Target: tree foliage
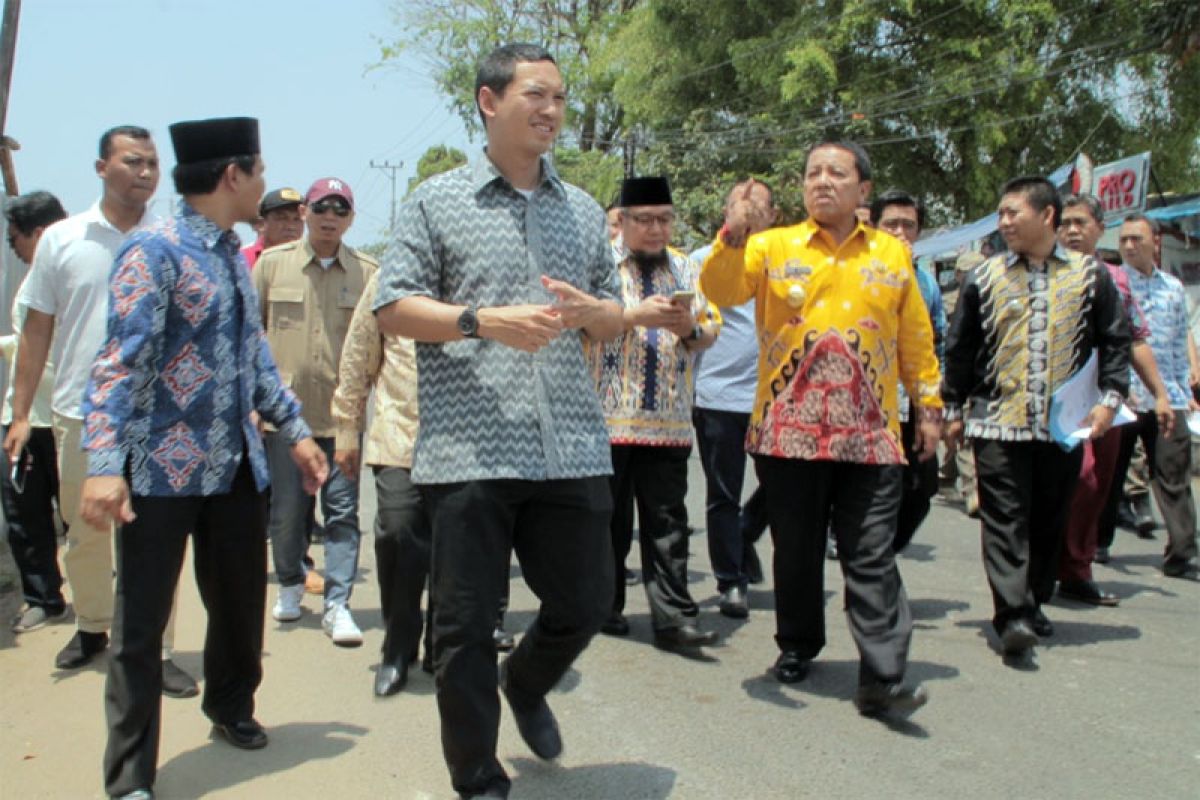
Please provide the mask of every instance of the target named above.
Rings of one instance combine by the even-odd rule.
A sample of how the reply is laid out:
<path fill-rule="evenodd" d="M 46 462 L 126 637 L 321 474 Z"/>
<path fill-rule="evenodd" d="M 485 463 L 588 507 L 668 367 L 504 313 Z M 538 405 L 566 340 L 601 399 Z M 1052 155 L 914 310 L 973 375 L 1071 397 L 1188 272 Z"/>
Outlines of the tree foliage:
<path fill-rule="evenodd" d="M 429 148 L 424 152 L 418 161 L 415 175 L 409 180 L 407 192 L 411 193 L 418 185 L 428 178 L 450 170 L 468 162 L 467 156 L 459 149 L 442 145 L 437 145 Z"/>
<path fill-rule="evenodd" d="M 615 29 L 639 0 L 396 0 L 392 11 L 400 33 L 382 44 L 382 65 L 386 65 L 405 51 L 416 52 L 429 64 L 434 79 L 472 134 L 482 132 L 473 94 L 476 65 L 489 52 L 502 43 L 529 42 L 544 45 L 555 57 L 568 84 L 569 102 L 565 133 L 578 150 L 607 150 L 621 128 L 621 110 L 610 101 L 614 76 L 593 64 L 593 54 L 614 35 Z"/>
<path fill-rule="evenodd" d="M 803 153 L 810 144 L 824 138 L 851 138 L 866 144 L 874 162 L 876 187 L 901 186 L 924 195 L 938 221 L 953 221 L 992 210 L 1002 181 L 1017 174 L 1050 172 L 1084 148 L 1098 163 L 1145 149 L 1154 150 L 1153 168 L 1165 188 L 1192 186 L 1200 175 L 1195 159 L 1200 116 L 1200 60 L 1168 50 L 1172 29 L 1155 30 L 1155 22 L 1192 4 L 1179 0 L 1149 4 L 1138 0 L 835 0 L 799 4 L 779 0 L 649 0 L 633 12 L 601 59 L 618 78 L 613 89 L 643 147 L 638 171 L 665 171 L 697 201 L 682 213 L 698 226 L 718 213 L 722 188 L 743 174 L 758 174 L 773 182 L 786 215 L 797 216 Z"/>
<path fill-rule="evenodd" d="M 874 161 L 876 188 L 900 186 L 924 196 L 936 224 L 977 216 L 994 208 L 997 188 L 1012 175 L 1049 172 L 1084 150 L 1098 163 L 1150 149 L 1154 174 L 1162 189 L 1189 190 L 1200 180 L 1200 7 L 1192 0 L 816 0 L 434 0 L 410 0 L 396 5 L 405 32 L 383 50 L 385 62 L 401 48 L 416 48 L 430 59 L 435 78 L 470 128 L 479 130 L 471 89 L 477 58 L 504 40 L 546 42 L 560 62 L 571 96 L 567 134 L 555 155 L 564 171 L 606 202 L 619 146 L 631 147 L 636 173 L 670 175 L 681 220 L 706 236 L 718 225 L 723 196 L 734 180 L 752 174 L 771 183 L 787 220 L 800 216 L 800 180 L 805 149 L 822 138 L 852 138 L 866 145 Z M 571 150 L 614 152 L 584 159 Z"/>

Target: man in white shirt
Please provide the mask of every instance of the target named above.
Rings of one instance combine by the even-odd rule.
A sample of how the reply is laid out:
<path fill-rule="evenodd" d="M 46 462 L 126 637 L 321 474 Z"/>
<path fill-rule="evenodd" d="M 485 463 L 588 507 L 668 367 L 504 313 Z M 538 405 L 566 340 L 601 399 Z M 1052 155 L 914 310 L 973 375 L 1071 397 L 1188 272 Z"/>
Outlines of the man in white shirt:
<path fill-rule="evenodd" d="M 80 494 L 88 465 L 80 445 L 82 422 L 81 404 L 93 361 L 105 338 L 108 309 L 108 282 L 116 251 L 130 232 L 155 220 L 146 206 L 157 186 L 160 170 L 156 149 L 148 130 L 134 126 L 118 126 L 102 134 L 95 169 L 103 184 L 102 198 L 91 208 L 47 228 L 38 244 L 31 268 L 16 300 L 28 309 L 20 340 L 13 391 L 13 419 L 3 445 L 10 463 L 21 455 L 30 437 L 30 407 L 48 358 L 57 366 L 51 404 L 60 479 L 60 509 L 68 528 L 68 546 L 64 562 L 76 612 L 77 633 L 55 659 L 59 669 L 74 669 L 86 664 L 107 646 L 114 604 L 111 530 L 99 531 L 86 524 L 79 515 Z M 198 693 L 194 680 L 165 656 L 163 662 L 164 694 L 187 698 Z M 163 637 L 167 652 L 173 639 L 173 614 Z"/>

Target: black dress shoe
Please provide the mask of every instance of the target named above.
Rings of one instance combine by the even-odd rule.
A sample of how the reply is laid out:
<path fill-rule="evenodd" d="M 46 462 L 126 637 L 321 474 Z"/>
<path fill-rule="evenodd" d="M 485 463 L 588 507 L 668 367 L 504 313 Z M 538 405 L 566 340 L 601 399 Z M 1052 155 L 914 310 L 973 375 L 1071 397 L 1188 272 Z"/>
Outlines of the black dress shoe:
<path fill-rule="evenodd" d="M 1130 501 L 1134 517 L 1133 528 L 1139 538 L 1148 539 L 1155 539 L 1153 532 L 1157 525 L 1151 507 L 1149 495 L 1140 495 Z"/>
<path fill-rule="evenodd" d="M 57 654 L 55 662 L 56 666 L 61 669 L 74 669 L 84 666 L 107 647 L 109 639 L 107 633 L 91 633 L 78 630 L 65 647 Z"/>
<path fill-rule="evenodd" d="M 254 718 L 233 723 L 216 723 L 213 727 L 214 732 L 220 735 L 232 745 L 241 749 L 252 750 L 264 748 L 268 743 L 268 737 L 263 727 Z"/>
<path fill-rule="evenodd" d="M 635 586 L 641 582 L 641 577 L 637 572 L 628 568 L 624 568 L 624 581 L 627 586 Z"/>
<path fill-rule="evenodd" d="M 716 631 L 701 631 L 693 623 L 686 623 L 677 627 L 658 629 L 654 631 L 655 641 L 661 645 L 679 647 L 697 647 L 714 645 L 719 637 Z"/>
<path fill-rule="evenodd" d="M 1059 584 L 1058 593 L 1061 597 L 1096 606 L 1107 606 L 1111 607 L 1119 605 L 1119 600 L 1115 595 L 1102 591 L 1094 581 L 1083 580 L 1081 581 L 1064 581 Z"/>
<path fill-rule="evenodd" d="M 601 626 L 601 632 L 607 635 L 614 636 L 627 636 L 630 631 L 630 626 L 626 618 L 621 613 L 614 613 Z"/>
<path fill-rule="evenodd" d="M 1175 578 L 1188 578 L 1195 579 L 1200 572 L 1200 570 L 1194 562 L 1188 561 L 1182 561 L 1178 562 L 1168 562 L 1163 565 L 1162 569 L 1164 576 Z"/>
<path fill-rule="evenodd" d="M 189 698 L 199 695 L 199 689 L 196 682 L 190 675 L 180 668 L 170 659 L 162 659 L 162 693 L 168 697 L 177 698 Z"/>
<path fill-rule="evenodd" d="M 887 715 L 907 716 L 928 702 L 928 694 L 922 686 L 909 687 L 898 683 L 889 683 L 879 682 L 859 687 L 854 700 L 855 705 L 861 715 L 872 717 Z"/>
<path fill-rule="evenodd" d="M 493 633 L 493 641 L 498 652 L 509 652 L 515 647 L 515 638 L 502 627 L 497 626 Z"/>
<path fill-rule="evenodd" d="M 138 789 L 130 792 L 117 795 L 110 796 L 111 800 L 154 800 L 154 795 L 151 789 Z"/>
<path fill-rule="evenodd" d="M 1053 624 L 1039 608 L 1034 613 L 1031 625 L 1033 632 L 1039 637 L 1049 637 L 1054 635 L 1054 628 Z"/>
<path fill-rule="evenodd" d="M 1098 547 L 1093 558 L 1093 563 L 1108 564 L 1111 559 L 1109 548 L 1105 547 Z"/>
<path fill-rule="evenodd" d="M 786 684 L 796 683 L 806 678 L 810 665 L 810 660 L 804 658 L 794 651 L 784 651 L 778 657 L 772 669 L 773 674 L 778 682 Z"/>
<path fill-rule="evenodd" d="M 514 715 L 514 720 L 523 739 L 535 755 L 544 760 L 553 760 L 561 754 L 563 747 L 557 722 L 544 697 L 530 698 L 522 694 L 510 685 L 507 659 L 500 667 L 500 687 Z"/>
<path fill-rule="evenodd" d="M 1008 623 L 1003 632 L 1001 639 L 1005 655 L 1018 655 L 1024 653 L 1036 645 L 1038 640 L 1034 631 L 1026 621 L 1021 619 L 1017 619 Z"/>
<path fill-rule="evenodd" d="M 738 586 L 734 586 L 721 593 L 719 604 L 719 612 L 724 616 L 736 619 L 743 619 L 748 617 L 748 604 L 745 591 Z"/>
<path fill-rule="evenodd" d="M 1115 526 L 1121 528 L 1132 531 L 1136 531 L 1137 527 L 1137 520 L 1131 502 L 1123 498 L 1118 504 L 1115 523 Z"/>
<path fill-rule="evenodd" d="M 764 582 L 764 576 L 762 564 L 756 551 L 752 545 L 748 544 L 744 548 L 743 565 L 743 573 L 750 584 L 757 585 Z"/>
<path fill-rule="evenodd" d="M 375 696 L 380 697 L 390 696 L 399 693 L 406 683 L 408 671 L 408 663 L 401 666 L 382 664 L 378 667 L 375 677 L 373 690 Z"/>

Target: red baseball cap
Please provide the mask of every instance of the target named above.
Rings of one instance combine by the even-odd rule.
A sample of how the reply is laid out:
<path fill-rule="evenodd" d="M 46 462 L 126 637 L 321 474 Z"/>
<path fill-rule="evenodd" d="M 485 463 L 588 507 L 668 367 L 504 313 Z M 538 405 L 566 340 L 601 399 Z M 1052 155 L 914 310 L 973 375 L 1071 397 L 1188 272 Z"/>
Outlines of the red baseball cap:
<path fill-rule="evenodd" d="M 342 198 L 352 210 L 354 203 L 352 191 L 346 182 L 337 178 L 322 178 L 314 182 L 307 192 L 305 199 L 306 205 L 311 205 L 323 199 L 334 196 Z"/>

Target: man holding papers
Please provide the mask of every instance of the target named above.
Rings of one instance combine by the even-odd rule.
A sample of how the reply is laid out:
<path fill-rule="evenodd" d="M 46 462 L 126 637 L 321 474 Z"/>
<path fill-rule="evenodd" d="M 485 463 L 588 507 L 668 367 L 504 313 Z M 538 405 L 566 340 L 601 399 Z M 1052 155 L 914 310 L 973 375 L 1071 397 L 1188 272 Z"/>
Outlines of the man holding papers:
<path fill-rule="evenodd" d="M 1105 434 L 1128 388 L 1130 332 L 1112 277 L 1098 261 L 1058 246 L 1056 235 L 1063 209 L 1056 188 L 1042 177 L 1012 179 L 1004 187 L 999 206 L 999 229 L 1010 251 L 994 255 L 974 270 L 964 283 L 947 338 L 944 396 L 950 440 L 965 435 L 973 440 L 977 468 L 984 563 L 994 602 L 993 623 L 1006 655 L 1023 661 L 1041 636 L 1054 630 L 1039 608 L 1053 592 L 1061 533 L 1080 466 L 1081 450 L 1066 451 L 1052 440 L 1049 428 L 1051 396 L 1097 352 L 1101 400 L 1086 417 L 1094 438 Z"/>

